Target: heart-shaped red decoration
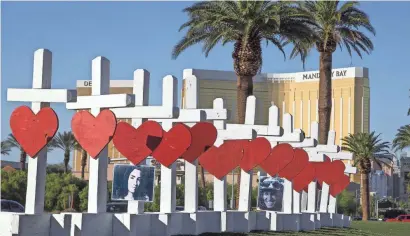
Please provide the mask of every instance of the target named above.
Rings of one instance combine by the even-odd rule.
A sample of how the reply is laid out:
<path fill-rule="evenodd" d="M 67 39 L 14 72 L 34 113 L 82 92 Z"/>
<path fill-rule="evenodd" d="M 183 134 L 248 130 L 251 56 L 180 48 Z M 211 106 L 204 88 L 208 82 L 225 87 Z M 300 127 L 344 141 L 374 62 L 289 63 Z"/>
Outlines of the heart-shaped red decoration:
<path fill-rule="evenodd" d="M 344 175 L 339 179 L 339 181 L 331 185 L 329 191 L 332 196 L 335 197 L 343 191 L 350 183 L 350 178 L 348 176 Z"/>
<path fill-rule="evenodd" d="M 99 154 L 106 146 L 110 142 L 114 135 L 117 124 L 116 118 L 114 113 L 107 109 L 100 112 L 96 118 L 89 112 L 84 110 L 76 113 L 73 117 L 71 123 L 72 130 L 75 137 L 81 146 L 92 158 L 97 159 Z"/>
<path fill-rule="evenodd" d="M 140 125 L 137 129 L 125 122 L 119 122 L 117 126 L 113 140 L 113 143 L 119 152 L 135 165 L 139 164 L 142 161 L 148 156 L 157 148 L 161 141 L 163 134 L 163 130 L 160 124 L 154 121 L 147 121 Z"/>
<path fill-rule="evenodd" d="M 199 161 L 200 165 L 210 173 L 217 178 L 221 180 L 225 176 L 239 165 L 244 154 L 243 148 L 240 142 L 224 142 L 221 146 L 217 147 L 214 146 L 210 148 L 199 157 Z"/>
<path fill-rule="evenodd" d="M 259 164 L 260 167 L 267 173 L 272 176 L 274 176 L 281 170 L 287 166 L 292 161 L 294 157 L 294 153 L 293 148 L 292 146 L 286 143 L 281 143 L 283 144 L 279 144 L 273 148 L 271 152 L 266 159 Z"/>
<path fill-rule="evenodd" d="M 42 108 L 36 115 L 28 106 L 20 106 L 13 111 L 10 118 L 10 125 L 12 133 L 15 138 L 20 145 L 23 149 L 30 157 L 35 158 L 38 153 L 46 146 L 49 141 L 51 141 L 58 129 L 59 124 L 57 115 L 51 107 Z"/>
<path fill-rule="evenodd" d="M 296 192 L 300 192 L 306 188 L 307 188 L 311 181 L 312 182 L 314 180 L 315 176 L 315 167 L 309 162 L 303 170 L 294 178 L 293 179 L 293 187 Z"/>
<path fill-rule="evenodd" d="M 325 162 L 317 162 L 311 163 L 314 165 L 315 169 L 315 173 L 316 179 L 321 188 L 321 186 L 323 183 L 324 180 L 326 183 L 326 178 L 327 180 L 329 174 L 328 173 L 330 170 L 331 162 L 323 161 Z"/>
<path fill-rule="evenodd" d="M 330 163 L 329 172 L 328 170 L 325 182 L 330 185 L 332 185 L 338 182 L 343 175 L 344 177 L 345 164 L 340 160 L 335 160 Z"/>
<path fill-rule="evenodd" d="M 191 143 L 191 135 L 189 127 L 181 123 L 174 125 L 168 132 L 164 131 L 163 138 L 157 148 L 152 152 L 152 156 L 159 162 L 164 166 L 168 167 L 172 164 L 190 147 Z"/>
<path fill-rule="evenodd" d="M 192 142 L 190 146 L 186 152 L 182 156 L 183 159 L 192 163 L 204 152 L 209 148 L 212 147 L 217 137 L 217 131 L 215 127 L 212 123 L 206 122 L 197 122 L 194 126 L 190 128 L 192 138 Z"/>
<path fill-rule="evenodd" d="M 240 166 L 245 172 L 248 172 L 265 160 L 269 155 L 271 151 L 271 147 L 270 143 L 266 138 L 260 137 L 249 141 L 245 140 L 244 147 L 244 155 L 241 161 Z"/>
<path fill-rule="evenodd" d="M 299 174 L 307 165 L 309 161 L 309 157 L 306 151 L 302 149 L 298 148 L 294 150 L 294 157 L 292 161 L 281 170 L 279 171 L 278 175 L 291 181 L 291 180 Z"/>

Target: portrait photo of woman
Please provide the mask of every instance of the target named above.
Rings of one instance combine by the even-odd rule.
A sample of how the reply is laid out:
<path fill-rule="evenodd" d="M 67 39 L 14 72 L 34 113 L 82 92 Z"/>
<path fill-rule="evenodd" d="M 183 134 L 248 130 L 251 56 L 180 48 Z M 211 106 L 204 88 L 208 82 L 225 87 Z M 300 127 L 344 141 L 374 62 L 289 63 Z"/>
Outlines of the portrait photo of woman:
<path fill-rule="evenodd" d="M 113 175 L 112 200 L 124 200 L 128 201 L 133 200 L 137 200 L 151 202 L 153 198 L 154 192 L 155 167 L 147 166 L 138 166 L 122 164 L 114 165 Z"/>
<path fill-rule="evenodd" d="M 260 176 L 259 179 L 258 203 L 258 207 L 260 210 L 277 211 L 282 211 L 283 190 L 283 186 L 284 180 L 278 177 L 274 177 Z"/>

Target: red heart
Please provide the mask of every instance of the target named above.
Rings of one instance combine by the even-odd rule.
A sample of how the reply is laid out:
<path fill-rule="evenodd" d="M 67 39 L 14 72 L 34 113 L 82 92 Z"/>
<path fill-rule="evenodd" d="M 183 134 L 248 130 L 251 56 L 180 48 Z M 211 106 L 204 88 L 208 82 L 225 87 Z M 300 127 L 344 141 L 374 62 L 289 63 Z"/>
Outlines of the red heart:
<path fill-rule="evenodd" d="M 208 122 L 197 122 L 194 126 L 190 128 L 192 138 L 192 142 L 190 146 L 186 152 L 181 156 L 186 160 L 192 163 L 204 152 L 210 147 L 212 147 L 217 137 L 217 131 L 213 124 Z"/>
<path fill-rule="evenodd" d="M 279 144 L 273 148 L 271 152 L 266 159 L 259 164 L 260 167 L 267 173 L 272 176 L 274 176 L 281 170 L 285 167 L 293 160 L 294 156 L 294 152 L 292 146 L 286 143 L 281 143 L 283 144 Z"/>
<path fill-rule="evenodd" d="M 159 144 L 162 138 L 163 134 L 163 130 L 161 126 L 157 122 L 153 121 L 147 121 L 140 125 L 137 129 L 125 122 L 119 122 L 116 129 L 115 134 L 113 138 L 113 143 L 119 152 L 135 165 L 139 164 L 142 161 L 154 151 Z"/>
<path fill-rule="evenodd" d="M 296 148 L 298 149 L 294 149 L 294 157 L 292 161 L 281 170 L 279 171 L 278 175 L 281 177 L 291 180 L 299 174 L 307 165 L 309 161 L 309 157 L 306 151 L 302 150 L 304 149 Z"/>
<path fill-rule="evenodd" d="M 106 146 L 110 142 L 114 135 L 117 124 L 115 115 L 112 111 L 108 110 L 102 110 L 96 118 L 89 112 L 84 110 L 76 113 L 73 117 L 71 123 L 72 130 L 75 137 L 81 146 L 83 148 L 89 153 L 92 158 L 97 159 L 99 154 Z"/>
<path fill-rule="evenodd" d="M 13 111 L 10 118 L 10 125 L 12 133 L 15 138 L 20 145 L 23 149 L 30 157 L 35 158 L 38 153 L 42 150 L 53 137 L 57 131 L 59 124 L 57 115 L 52 108 L 48 107 L 42 108 L 36 115 L 28 106 L 20 106 Z"/>
<path fill-rule="evenodd" d="M 307 188 L 309 184 L 315 177 L 315 167 L 309 162 L 305 168 L 294 178 L 293 179 L 293 188 L 296 192 L 300 192 L 305 189 L 306 193 L 307 191 L 306 187 Z"/>
<path fill-rule="evenodd" d="M 188 149 L 191 144 L 191 139 L 192 139 L 189 127 L 185 125 L 180 123 L 181 124 L 177 124 L 173 127 L 167 132 L 164 131 L 163 138 L 157 148 L 153 151 L 152 156 L 159 162 L 164 166 L 168 167 L 178 159 Z"/>
<path fill-rule="evenodd" d="M 332 196 L 335 197 L 343 191 L 350 183 L 350 178 L 348 176 L 344 175 L 339 179 L 339 181 L 335 183 L 330 186 L 330 190 L 329 191 Z"/>
<path fill-rule="evenodd" d="M 221 180 L 225 176 L 231 171 L 239 165 L 244 154 L 243 148 L 240 142 L 224 142 L 221 146 L 217 147 L 214 146 L 210 148 L 199 157 L 199 161 L 200 165 L 210 173 L 217 178 Z"/>
<path fill-rule="evenodd" d="M 249 141 L 245 140 L 244 147 L 244 155 L 241 161 L 240 166 L 245 172 L 249 172 L 251 170 L 256 166 L 265 160 L 269 155 L 271 151 L 271 146 L 269 141 L 265 138 L 260 137 Z"/>
<path fill-rule="evenodd" d="M 332 185 L 337 182 L 343 176 L 344 176 L 345 165 L 342 161 L 338 160 L 337 160 L 330 162 L 329 172 L 328 170 L 325 182 L 330 185 Z"/>
<path fill-rule="evenodd" d="M 323 181 L 325 181 L 325 183 L 328 176 L 328 171 L 329 173 L 330 169 L 331 162 L 323 161 L 325 162 L 316 162 L 312 163 L 314 166 L 315 167 L 316 179 L 319 185 L 320 188 L 323 183 Z"/>

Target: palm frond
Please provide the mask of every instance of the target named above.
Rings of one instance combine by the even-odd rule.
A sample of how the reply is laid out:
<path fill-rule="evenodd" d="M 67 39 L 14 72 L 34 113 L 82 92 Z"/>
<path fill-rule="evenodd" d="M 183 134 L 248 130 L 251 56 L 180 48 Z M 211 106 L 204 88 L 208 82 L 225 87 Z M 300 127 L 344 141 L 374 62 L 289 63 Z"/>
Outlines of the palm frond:
<path fill-rule="evenodd" d="M 393 149 L 397 151 L 402 150 L 406 148 L 410 147 L 410 125 L 404 125 L 399 128 L 397 133 L 392 143 L 393 143 Z"/>
<path fill-rule="evenodd" d="M 343 143 L 342 148 L 347 151 L 353 153 L 356 165 L 359 164 L 359 168 L 361 168 L 361 171 L 367 172 L 371 170 L 362 168 L 368 168 L 371 167 L 365 164 L 372 161 L 380 165 L 381 165 L 380 160 L 381 158 L 385 158 L 387 154 L 389 154 L 390 145 L 389 142 L 384 142 L 379 138 L 380 134 L 376 135 L 374 131 L 370 133 L 361 133 L 351 134 L 342 139 Z"/>
<path fill-rule="evenodd" d="M 344 46 L 351 57 L 353 51 L 361 58 L 364 51 L 368 55 L 374 50 L 374 46 L 370 38 L 361 31 L 362 28 L 374 35 L 376 34 L 375 28 L 371 25 L 369 17 L 366 13 L 358 9 L 359 3 L 354 1 L 349 1 L 345 2 L 339 1 L 304 1 L 297 4 L 306 17 L 310 20 L 308 24 L 312 32 L 310 39 L 315 39 L 315 41 L 309 43 L 303 42 L 298 42 L 298 40 L 306 40 L 306 38 L 298 39 L 289 41 L 293 44 L 293 49 L 290 58 L 294 58 L 300 56 L 303 63 L 306 57 L 305 53 L 309 53 L 310 49 L 320 44 L 324 48 L 318 48 L 319 51 L 333 51 L 335 48 L 333 42 L 341 48 L 342 50 Z"/>

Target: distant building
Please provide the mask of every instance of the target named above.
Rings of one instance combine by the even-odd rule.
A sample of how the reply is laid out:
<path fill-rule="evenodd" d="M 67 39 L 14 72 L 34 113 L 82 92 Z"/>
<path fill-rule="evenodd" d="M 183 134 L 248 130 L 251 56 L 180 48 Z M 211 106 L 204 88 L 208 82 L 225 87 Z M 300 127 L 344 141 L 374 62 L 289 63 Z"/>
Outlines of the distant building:
<path fill-rule="evenodd" d="M 16 170 L 20 170 L 21 169 L 20 166 L 20 162 L 10 161 L 1 160 L 1 167 L 0 169 L 6 168 L 6 166 L 8 170 L 12 170 L 9 168 L 12 168 Z M 28 166 L 28 163 L 26 163 L 25 166 L 26 170 Z"/>
<path fill-rule="evenodd" d="M 402 201 L 407 201 L 409 198 L 410 192 L 407 191 L 407 185 L 409 184 L 410 180 L 410 179 L 408 176 L 410 172 L 410 157 L 408 153 L 402 153 L 400 156 L 400 182 L 399 186 L 400 188 L 400 192 L 399 196 Z"/>
<path fill-rule="evenodd" d="M 370 192 L 375 192 L 378 197 L 386 197 L 393 196 L 393 175 L 394 171 L 393 168 L 394 162 L 394 158 L 395 158 L 393 154 L 388 154 L 386 155 L 382 155 L 377 157 L 380 161 L 380 165 L 375 162 L 372 162 L 372 168 L 371 172 L 369 176 L 369 182 Z"/>

